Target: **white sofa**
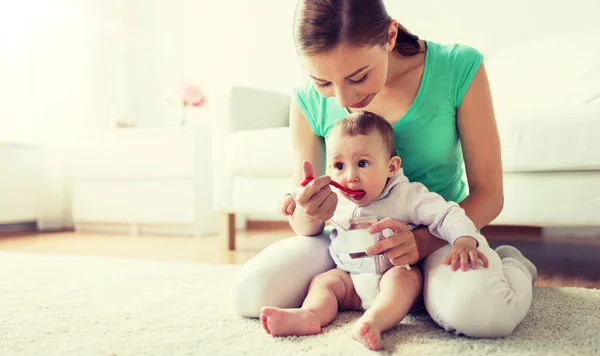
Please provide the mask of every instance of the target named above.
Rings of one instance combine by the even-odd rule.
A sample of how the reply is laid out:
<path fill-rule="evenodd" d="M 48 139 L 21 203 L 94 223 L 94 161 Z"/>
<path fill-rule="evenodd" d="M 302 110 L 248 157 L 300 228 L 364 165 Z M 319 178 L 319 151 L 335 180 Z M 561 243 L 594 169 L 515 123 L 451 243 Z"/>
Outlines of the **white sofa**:
<path fill-rule="evenodd" d="M 502 147 L 505 204 L 502 213 L 491 224 L 551 227 L 600 227 L 600 95 L 600 45 L 596 45 L 597 33 L 570 33 L 561 37 L 541 39 L 500 49 L 494 53 L 486 53 L 486 64 L 491 84 Z M 242 215 L 252 219 L 283 220 L 276 212 L 278 202 L 282 195 L 297 183 L 290 180 L 292 155 L 288 122 L 289 94 L 276 93 L 249 87 L 239 86 L 230 89 L 221 98 L 219 118 L 214 161 L 215 207 L 221 214 L 220 232 L 229 249 L 235 249 L 235 215 Z M 528 57 L 527 61 L 522 60 L 524 52 Z"/>

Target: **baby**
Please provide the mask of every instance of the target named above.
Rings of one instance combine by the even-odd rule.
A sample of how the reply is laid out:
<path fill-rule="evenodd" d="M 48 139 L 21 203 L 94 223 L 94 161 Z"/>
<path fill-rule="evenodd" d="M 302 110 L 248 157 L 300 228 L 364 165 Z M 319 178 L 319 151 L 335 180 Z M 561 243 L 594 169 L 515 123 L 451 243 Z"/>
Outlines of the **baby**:
<path fill-rule="evenodd" d="M 332 226 L 330 252 L 337 268 L 315 276 L 311 281 L 307 295 L 301 308 L 289 309 L 266 307 L 261 310 L 260 320 L 266 332 L 274 336 L 319 334 L 322 328 L 332 322 L 339 310 L 366 310 L 353 328 L 352 336 L 370 349 L 376 350 L 380 348 L 381 333 L 397 325 L 417 303 L 422 287 L 422 276 L 418 266 L 394 267 L 384 255 L 379 255 L 353 259 L 350 254 L 355 252 L 349 246 L 349 240 L 354 222 L 370 218 L 391 218 L 408 224 L 428 226 L 432 234 L 447 241 L 454 246 L 446 260 L 460 258 L 460 253 L 467 253 L 475 269 L 480 258 L 487 265 L 487 259 L 467 240 L 483 238 L 458 204 L 445 201 L 440 195 L 428 191 L 423 184 L 409 182 L 400 167 L 401 159 L 395 153 L 393 128 L 384 118 L 369 112 L 362 112 L 349 115 L 334 126 L 327 140 L 327 169 L 331 178 L 349 190 L 363 192 L 357 195 L 336 191 L 339 196 L 337 208 L 330 222 Z M 288 196 L 281 209 L 284 214 L 290 214 L 296 206 L 292 196 Z"/>

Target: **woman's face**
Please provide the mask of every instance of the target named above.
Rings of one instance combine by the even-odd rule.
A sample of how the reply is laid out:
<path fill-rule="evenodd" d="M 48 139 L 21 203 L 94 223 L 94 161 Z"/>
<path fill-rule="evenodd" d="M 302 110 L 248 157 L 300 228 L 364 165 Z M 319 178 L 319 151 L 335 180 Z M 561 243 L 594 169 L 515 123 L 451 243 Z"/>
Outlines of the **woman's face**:
<path fill-rule="evenodd" d="M 303 63 L 317 90 L 323 97 L 335 97 L 342 107 L 360 109 L 367 106 L 378 92 L 382 90 L 386 82 L 388 71 L 388 57 L 389 51 L 388 46 L 377 45 L 373 46 L 355 46 L 343 43 L 331 50 L 321 54 L 303 57 Z"/>

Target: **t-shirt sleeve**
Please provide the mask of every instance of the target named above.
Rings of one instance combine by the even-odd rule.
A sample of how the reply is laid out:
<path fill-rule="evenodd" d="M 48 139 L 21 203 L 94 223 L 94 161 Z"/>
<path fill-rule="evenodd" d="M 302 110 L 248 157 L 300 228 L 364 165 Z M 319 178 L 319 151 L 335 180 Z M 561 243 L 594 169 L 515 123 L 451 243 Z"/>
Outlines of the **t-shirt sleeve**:
<path fill-rule="evenodd" d="M 483 55 L 473 47 L 458 44 L 449 52 L 450 58 L 449 57 L 450 63 L 449 69 L 450 75 L 450 93 L 454 107 L 458 109 L 459 108 L 468 89 L 473 79 L 483 60 Z"/>
<path fill-rule="evenodd" d="M 320 103 L 319 95 L 314 88 L 311 82 L 308 81 L 303 84 L 295 88 L 293 94 L 296 102 L 308 123 L 314 133 L 319 136 L 323 136 L 322 131 L 317 123 L 318 111 L 318 106 Z"/>

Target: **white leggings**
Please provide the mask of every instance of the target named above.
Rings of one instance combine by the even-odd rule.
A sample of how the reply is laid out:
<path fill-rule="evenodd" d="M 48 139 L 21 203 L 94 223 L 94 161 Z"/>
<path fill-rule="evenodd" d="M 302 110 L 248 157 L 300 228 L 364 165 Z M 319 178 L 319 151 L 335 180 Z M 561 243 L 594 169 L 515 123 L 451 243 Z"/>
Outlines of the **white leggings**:
<path fill-rule="evenodd" d="M 531 306 L 532 296 L 532 283 L 531 276 L 520 262 L 511 258 L 506 258 L 501 261 L 497 253 L 488 246 L 487 242 L 482 242 L 478 249 L 489 259 L 489 268 L 483 268 L 480 261 L 478 270 L 459 271 L 452 272 L 449 266 L 442 264 L 443 259 L 447 256 L 450 246 L 446 246 L 429 255 L 422 263 L 424 286 L 423 292 L 426 309 L 434 321 L 447 331 L 472 337 L 507 337 L 523 319 Z M 280 241 L 268 247 L 255 257 L 246 263 L 239 275 L 232 293 L 234 308 L 239 315 L 249 317 L 258 317 L 261 307 L 266 306 L 290 308 L 300 307 L 307 293 L 309 283 L 314 276 L 335 267 L 328 250 L 330 240 L 327 231 L 317 237 L 297 236 Z"/>

